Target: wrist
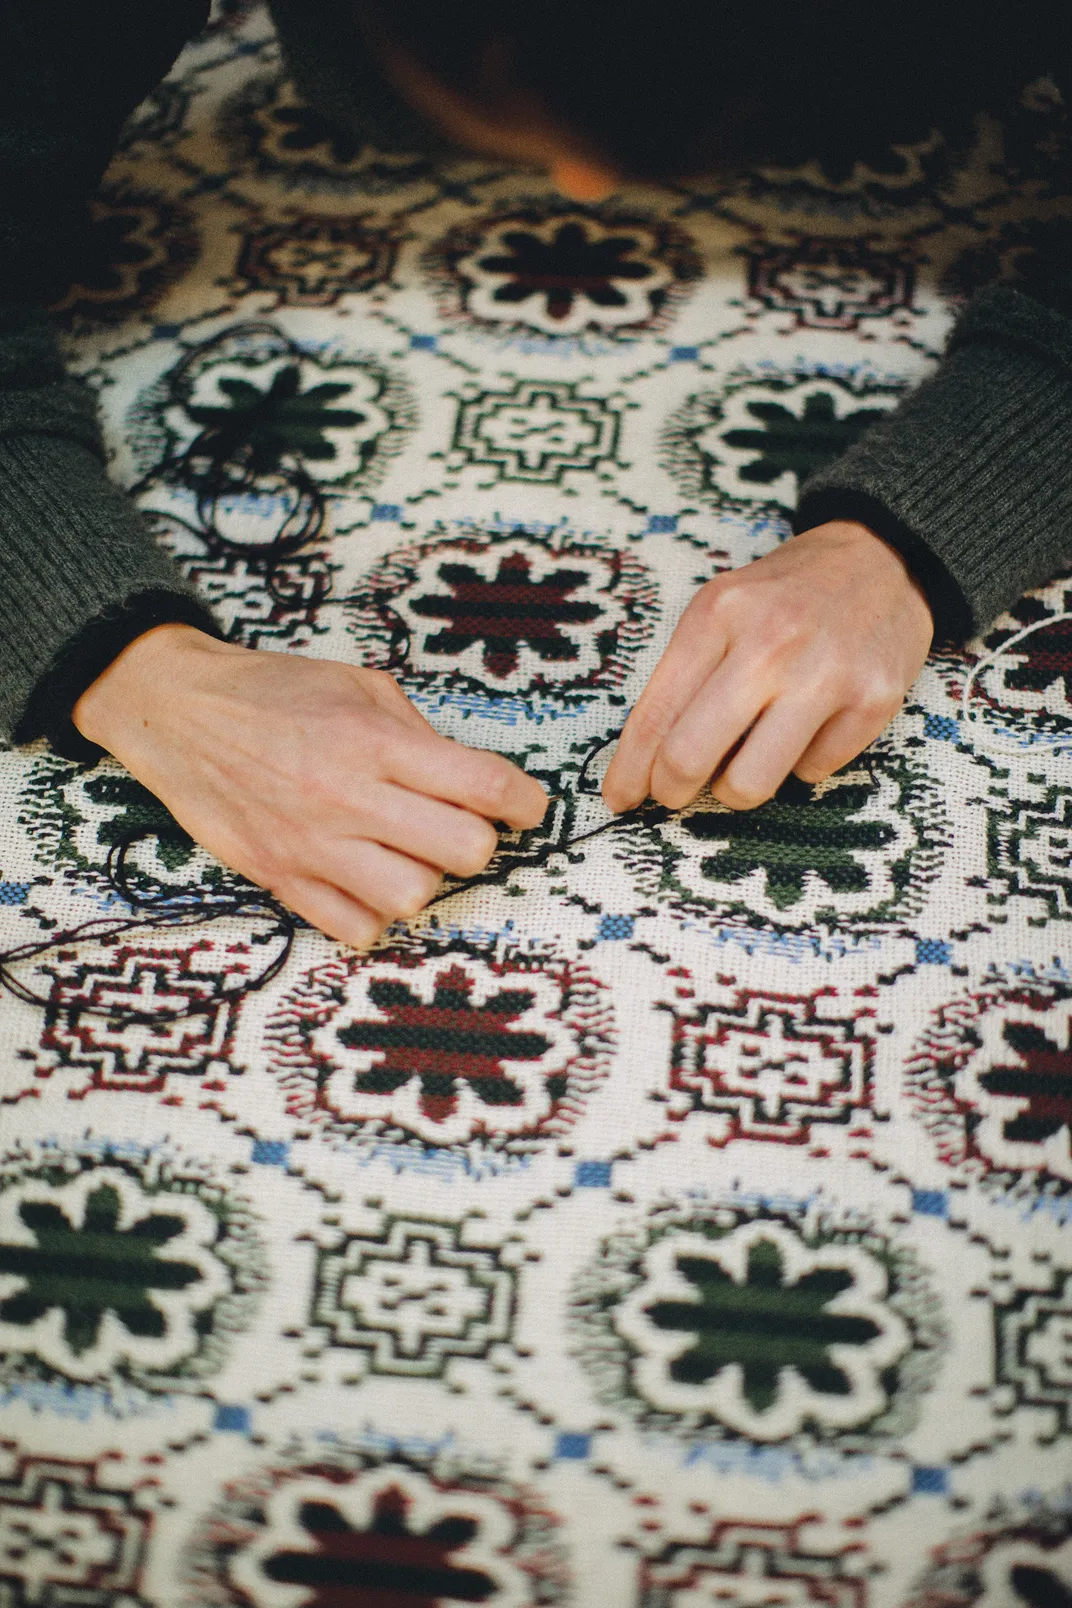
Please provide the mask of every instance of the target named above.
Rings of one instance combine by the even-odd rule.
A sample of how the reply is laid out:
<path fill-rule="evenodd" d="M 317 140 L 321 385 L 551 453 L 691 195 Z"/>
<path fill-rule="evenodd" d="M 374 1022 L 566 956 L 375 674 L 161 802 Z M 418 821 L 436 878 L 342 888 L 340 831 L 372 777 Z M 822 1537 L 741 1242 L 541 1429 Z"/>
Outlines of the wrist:
<path fill-rule="evenodd" d="M 71 720 L 77 731 L 90 742 L 114 754 L 124 735 L 137 726 L 148 727 L 160 695 L 185 688 L 191 655 L 238 651 L 191 625 L 171 621 L 148 630 L 129 643 L 83 693 L 72 708 Z"/>
<path fill-rule="evenodd" d="M 870 568 L 877 562 L 882 565 L 892 579 L 903 585 L 906 599 L 912 612 L 919 615 L 920 624 L 933 634 L 934 618 L 927 592 L 901 551 L 876 531 L 859 521 L 834 519 L 810 528 L 795 537 L 796 541 L 815 539 L 836 550 L 853 553 Z"/>

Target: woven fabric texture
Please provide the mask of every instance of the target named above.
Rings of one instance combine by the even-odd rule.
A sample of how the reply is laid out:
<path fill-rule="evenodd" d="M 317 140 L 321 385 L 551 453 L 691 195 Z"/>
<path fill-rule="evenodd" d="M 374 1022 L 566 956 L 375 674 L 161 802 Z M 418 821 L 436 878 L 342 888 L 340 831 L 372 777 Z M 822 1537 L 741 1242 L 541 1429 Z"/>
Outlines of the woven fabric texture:
<path fill-rule="evenodd" d="M 232 7 L 135 118 L 95 205 L 101 260 L 59 311 L 72 364 L 98 388 L 114 471 L 235 642 L 386 667 L 440 731 L 510 755 L 545 780 L 553 800 L 541 829 L 505 839 L 490 869 L 360 956 L 304 926 L 207 856 L 118 764 L 79 765 L 38 744 L 0 754 L 0 1596 L 5 1608 L 779 1608 L 1058 1608 L 1072 1594 L 1072 575 L 1054 577 L 962 650 L 933 656 L 890 731 L 842 774 L 738 816 L 711 802 L 611 818 L 598 793 L 610 746 L 688 599 L 705 580 L 784 541 L 798 485 L 932 372 L 953 318 L 980 279 L 1019 265 L 1060 214 L 1027 160 L 1061 110 L 1040 90 L 1003 148 L 988 125 L 967 168 L 948 174 L 926 148 L 837 182 L 812 169 L 625 193 L 600 207 L 566 204 L 539 179 L 471 159 L 439 161 L 347 143 L 293 95 L 263 12 Z"/>

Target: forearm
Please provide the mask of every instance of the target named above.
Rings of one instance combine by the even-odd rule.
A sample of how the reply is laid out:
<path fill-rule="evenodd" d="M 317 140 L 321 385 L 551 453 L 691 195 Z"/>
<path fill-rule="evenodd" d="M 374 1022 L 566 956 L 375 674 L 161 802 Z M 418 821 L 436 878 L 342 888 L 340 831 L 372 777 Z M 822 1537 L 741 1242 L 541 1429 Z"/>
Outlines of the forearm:
<path fill-rule="evenodd" d="M 123 647 L 146 629 L 167 619 L 184 620 L 208 633 L 219 634 L 210 614 L 154 539 L 131 503 L 106 477 L 100 461 L 78 444 L 48 437 L 22 437 L 0 442 L 0 731 L 21 743 L 46 735 L 73 758 L 91 759 L 94 752 L 79 743 L 68 713 L 79 695 Z"/>
<path fill-rule="evenodd" d="M 1013 292 L 992 293 L 964 320 L 943 366 L 888 418 L 871 429 L 851 450 L 804 485 L 794 523 L 801 531 L 837 518 L 860 521 L 901 551 L 927 593 L 939 638 L 960 639 L 981 628 L 1025 590 L 1052 575 L 1072 548 L 1072 321 Z"/>

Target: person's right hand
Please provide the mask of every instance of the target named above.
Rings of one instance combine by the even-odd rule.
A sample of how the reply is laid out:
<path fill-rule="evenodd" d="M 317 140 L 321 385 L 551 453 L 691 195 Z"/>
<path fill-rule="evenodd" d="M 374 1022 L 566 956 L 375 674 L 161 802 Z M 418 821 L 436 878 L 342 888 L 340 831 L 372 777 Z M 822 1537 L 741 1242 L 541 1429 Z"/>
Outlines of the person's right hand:
<path fill-rule="evenodd" d="M 540 822 L 548 800 L 540 784 L 499 755 L 467 748 L 438 735 L 385 672 L 221 643 L 189 626 L 174 624 L 154 628 L 133 642 L 79 699 L 72 714 L 77 730 L 120 760 L 161 801 L 195 840 L 233 869 L 266 889 L 328 935 L 362 949 L 372 944 L 393 920 L 414 916 L 437 891 L 442 870 L 469 877 L 484 869 L 497 845 L 493 821 L 528 829 Z"/>

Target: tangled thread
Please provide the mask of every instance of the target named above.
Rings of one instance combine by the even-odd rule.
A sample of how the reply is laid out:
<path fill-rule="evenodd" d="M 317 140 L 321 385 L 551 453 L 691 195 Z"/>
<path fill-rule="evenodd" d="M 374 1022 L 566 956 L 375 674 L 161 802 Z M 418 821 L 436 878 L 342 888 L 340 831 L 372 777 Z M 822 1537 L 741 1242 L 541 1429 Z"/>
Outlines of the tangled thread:
<path fill-rule="evenodd" d="M 132 930 L 181 931 L 228 918 L 269 916 L 271 924 L 254 940 L 261 944 L 279 943 L 277 951 L 260 972 L 175 1009 L 147 1011 L 83 1003 L 60 1006 L 74 1015 L 99 1017 L 118 1027 L 136 1024 L 152 1026 L 208 1014 L 222 1003 L 234 1002 L 264 988 L 282 972 L 292 953 L 296 932 L 309 925 L 269 893 L 250 885 L 216 896 L 163 892 L 146 894 L 133 885 L 128 860 L 134 846 L 155 834 L 153 826 L 138 826 L 113 845 L 107 857 L 105 877 L 111 889 L 134 913 L 126 917 L 99 917 L 66 930 L 0 953 L 0 987 L 22 1002 L 47 1010 L 55 1007 L 55 1000 L 37 993 L 19 978 L 16 968 L 79 943 L 94 942 L 109 944 Z M 648 822 L 671 813 L 659 806 L 646 805 L 579 833 L 550 838 L 542 848 L 538 864 L 556 853 L 565 852 L 611 830 L 627 827 L 642 817 Z M 485 872 L 453 882 L 430 901 L 428 909 L 473 887 L 497 881 L 514 866 L 507 853 L 505 866 L 491 865 Z M 578 779 L 577 794 L 599 793 L 599 763 L 619 736 L 617 730 L 588 756 Z M 549 808 L 564 798 L 561 794 L 549 798 Z"/>

